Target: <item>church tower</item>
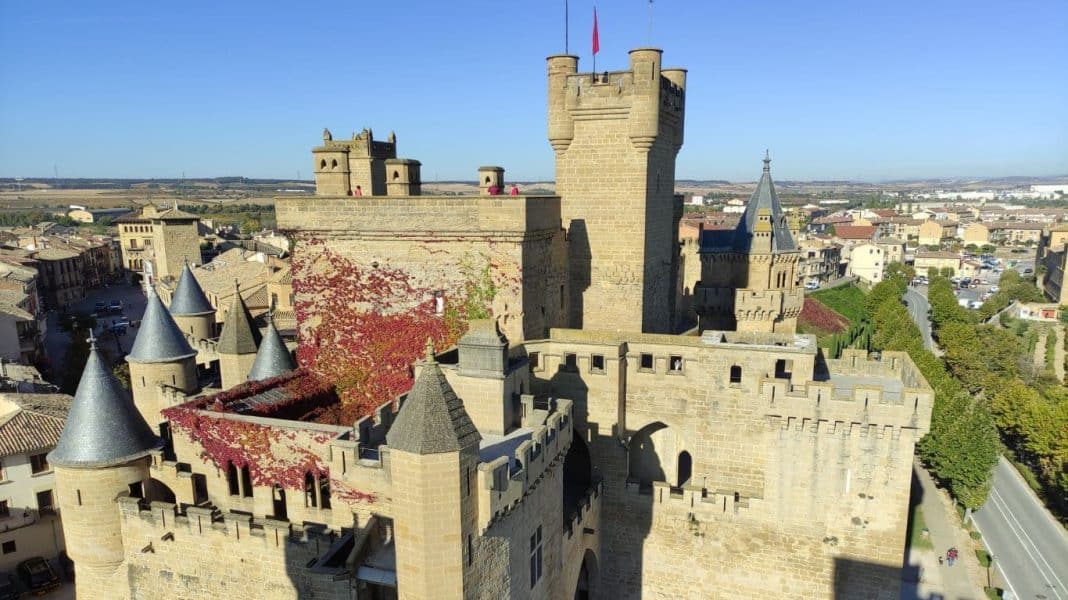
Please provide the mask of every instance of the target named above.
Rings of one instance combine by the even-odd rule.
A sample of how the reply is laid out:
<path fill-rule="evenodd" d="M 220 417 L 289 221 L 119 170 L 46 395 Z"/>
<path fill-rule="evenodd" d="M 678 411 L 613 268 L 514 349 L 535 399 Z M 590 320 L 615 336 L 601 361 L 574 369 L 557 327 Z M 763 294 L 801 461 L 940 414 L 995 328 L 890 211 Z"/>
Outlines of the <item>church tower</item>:
<path fill-rule="evenodd" d="M 477 468 L 481 436 L 432 355 L 432 350 L 428 350 L 427 357 L 408 397 L 387 435 L 387 443 L 390 450 L 390 473 L 394 489 L 404 491 L 394 496 L 393 513 L 395 524 L 397 589 L 399 600 L 434 598 L 457 600 L 465 598 L 465 590 L 472 590 L 478 567 L 473 555 L 477 534 Z"/>
<path fill-rule="evenodd" d="M 129 364 L 131 388 L 135 404 L 146 422 L 155 430 L 161 421 L 160 412 L 166 406 L 160 406 L 156 386 L 162 384 L 176 388 L 187 394 L 195 394 L 199 389 L 196 364 L 197 352 L 191 347 L 157 294 L 153 286 L 149 285 L 145 288 L 148 298 L 145 312 L 133 346 L 126 360 Z"/>
<path fill-rule="evenodd" d="M 216 311 L 210 303 L 192 272 L 187 260 L 184 266 L 170 303 L 169 312 L 182 333 L 196 340 L 213 339 L 215 334 L 216 321 L 215 317 Z"/>
<path fill-rule="evenodd" d="M 702 329 L 711 329 L 783 333 L 793 333 L 804 301 L 803 289 L 797 286 L 796 273 L 800 259 L 798 247 L 790 231 L 790 224 L 775 191 L 770 172 L 770 158 L 766 154 L 761 178 L 736 229 L 724 232 L 710 231 L 703 232 L 701 241 L 702 279 L 695 292 Z"/>
<path fill-rule="evenodd" d="M 670 333 L 675 311 L 677 271 L 679 267 L 678 224 L 682 214 L 682 200 L 674 195 L 676 156 L 683 142 L 686 74 L 685 69 L 661 69 L 661 50 L 645 48 L 631 51 L 629 71 L 578 74 L 578 57 L 565 55 L 548 57 L 548 136 L 556 156 L 556 190 L 561 199 L 562 221 L 568 233 L 570 268 L 570 326 L 581 328 Z"/>
<path fill-rule="evenodd" d="M 115 590 L 122 587 L 115 579 L 124 559 L 123 539 L 121 533 L 120 511 L 116 499 L 120 494 L 141 491 L 144 482 L 149 479 L 149 452 L 162 446 L 161 442 L 152 432 L 130 397 L 115 378 L 91 340 L 90 352 L 67 419 L 56 447 L 47 458 L 55 470 L 56 489 L 68 554 L 75 564 L 77 598 L 115 598 Z"/>
<path fill-rule="evenodd" d="M 217 351 L 219 358 L 221 385 L 223 389 L 228 389 L 248 380 L 262 337 L 241 295 L 238 283 L 235 280 L 234 297 L 230 310 L 226 314 L 217 345 Z"/>

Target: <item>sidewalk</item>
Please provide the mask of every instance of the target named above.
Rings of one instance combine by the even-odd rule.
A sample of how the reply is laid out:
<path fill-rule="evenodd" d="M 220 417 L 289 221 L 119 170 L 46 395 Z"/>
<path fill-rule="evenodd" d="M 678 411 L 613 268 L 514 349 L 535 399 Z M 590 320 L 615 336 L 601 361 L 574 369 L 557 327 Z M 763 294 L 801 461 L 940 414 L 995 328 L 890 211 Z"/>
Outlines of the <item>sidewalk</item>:
<path fill-rule="evenodd" d="M 913 579 L 918 569 L 919 582 L 902 582 L 902 599 L 943 598 L 947 600 L 983 600 L 985 596 L 979 576 L 982 572 L 974 553 L 971 540 L 960 524 L 951 502 L 943 491 L 938 489 L 928 473 L 916 460 L 913 467 L 922 491 L 921 506 L 934 550 L 910 548 L 906 560 L 906 575 L 911 573 Z M 938 565 L 938 555 L 944 556 L 949 547 L 956 547 L 961 555 L 953 568 L 944 561 L 942 565 Z"/>

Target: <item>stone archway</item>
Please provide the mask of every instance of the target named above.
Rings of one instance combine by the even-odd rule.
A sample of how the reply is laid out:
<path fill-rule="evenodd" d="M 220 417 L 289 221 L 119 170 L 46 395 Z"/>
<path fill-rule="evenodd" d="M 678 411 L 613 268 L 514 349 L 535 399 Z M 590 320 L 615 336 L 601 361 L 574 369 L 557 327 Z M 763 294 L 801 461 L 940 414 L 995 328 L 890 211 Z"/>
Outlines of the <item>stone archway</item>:
<path fill-rule="evenodd" d="M 595 554 L 590 550 L 586 550 L 583 559 L 575 589 L 574 600 L 593 600 L 598 598 L 599 570 L 599 566 Z"/>
<path fill-rule="evenodd" d="M 654 440 L 656 434 L 668 428 L 667 424 L 656 422 L 645 426 L 632 436 L 628 448 L 628 480 L 637 482 L 646 486 L 654 481 L 666 481 L 665 471 Z"/>

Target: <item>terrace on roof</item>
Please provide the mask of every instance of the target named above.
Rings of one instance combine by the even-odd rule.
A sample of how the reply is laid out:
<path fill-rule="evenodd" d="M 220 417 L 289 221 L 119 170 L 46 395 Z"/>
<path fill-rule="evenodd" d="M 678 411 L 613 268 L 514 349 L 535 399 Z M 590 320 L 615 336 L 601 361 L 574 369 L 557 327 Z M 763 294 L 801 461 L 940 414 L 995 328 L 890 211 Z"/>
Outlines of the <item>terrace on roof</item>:
<path fill-rule="evenodd" d="M 325 424 L 340 424 L 340 400 L 333 385 L 322 380 L 304 369 L 297 369 L 278 376 L 258 381 L 248 381 L 223 392 L 194 399 L 176 408 L 210 411 Z"/>

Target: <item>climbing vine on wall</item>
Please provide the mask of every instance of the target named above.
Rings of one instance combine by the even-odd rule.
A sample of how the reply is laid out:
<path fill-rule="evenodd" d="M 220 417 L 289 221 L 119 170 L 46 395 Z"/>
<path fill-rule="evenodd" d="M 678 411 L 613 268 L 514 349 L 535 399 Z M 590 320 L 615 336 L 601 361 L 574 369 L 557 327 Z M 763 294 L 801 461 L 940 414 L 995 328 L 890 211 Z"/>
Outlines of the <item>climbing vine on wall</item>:
<path fill-rule="evenodd" d="M 411 365 L 421 354 L 428 337 L 439 350 L 453 345 L 465 333 L 469 319 L 490 317 L 497 289 L 493 275 L 493 266 L 485 256 L 466 256 L 457 266 L 461 284 L 450 289 L 438 289 L 419 283 L 406 271 L 386 265 L 364 267 L 328 249 L 319 240 L 305 240 L 303 251 L 295 253 L 293 286 L 296 297 L 296 313 L 300 335 L 297 361 L 318 377 L 333 384 L 341 400 L 341 420 L 350 422 L 369 414 L 378 406 L 410 388 L 412 378 Z M 444 307 L 439 315 L 439 296 Z"/>
<path fill-rule="evenodd" d="M 196 401 L 165 409 L 162 414 L 170 421 L 174 433 L 186 436 L 202 449 L 201 458 L 212 462 L 220 469 L 226 470 L 231 463 L 235 468 L 248 467 L 252 483 L 257 486 L 269 486 L 278 485 L 289 490 L 302 490 L 307 472 L 320 478 L 330 477 L 329 467 L 322 459 L 328 452 L 326 446 L 333 437 L 331 433 L 297 427 L 273 427 L 227 417 L 217 413 L 225 409 L 227 402 L 219 397 L 208 398 L 206 408 Z M 331 478 L 330 485 L 332 495 L 350 502 L 361 501 L 374 502 L 374 496 L 351 488 L 341 481 Z M 286 384 L 275 382 L 275 386 Z"/>

